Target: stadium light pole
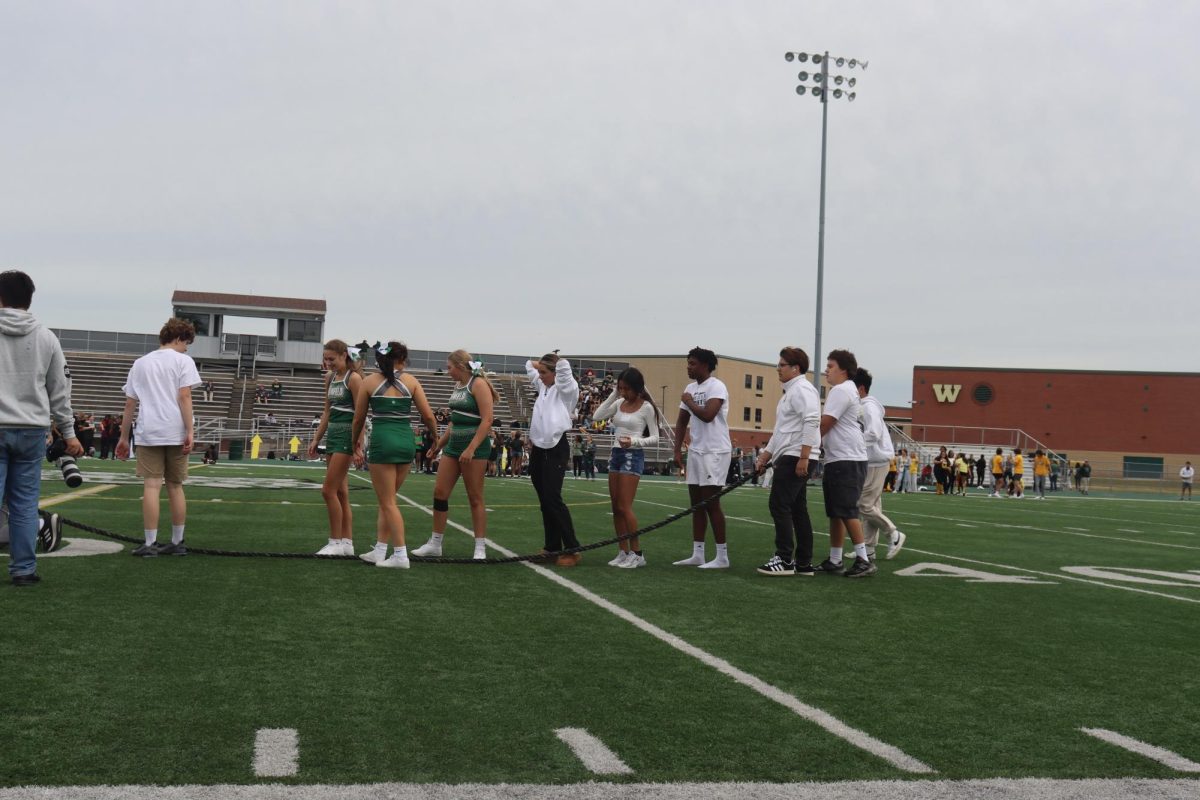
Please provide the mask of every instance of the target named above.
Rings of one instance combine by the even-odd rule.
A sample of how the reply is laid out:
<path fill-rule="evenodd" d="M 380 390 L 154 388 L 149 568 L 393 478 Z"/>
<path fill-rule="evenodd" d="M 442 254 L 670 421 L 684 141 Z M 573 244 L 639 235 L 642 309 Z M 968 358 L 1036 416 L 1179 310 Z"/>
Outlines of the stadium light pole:
<path fill-rule="evenodd" d="M 814 53 L 787 51 L 784 56 L 787 62 L 807 63 L 811 59 L 812 65 L 820 67 L 820 72 L 809 73 L 806 69 L 799 72 L 796 93 L 802 96 L 807 93 L 820 100 L 822 107 L 821 164 L 819 211 L 819 224 L 815 329 L 815 346 L 812 360 L 814 386 L 820 391 L 820 373 L 818 366 L 821 356 L 823 296 L 827 135 L 827 123 L 829 99 L 846 99 L 851 102 L 856 98 L 857 78 L 840 75 L 833 76 L 832 84 L 836 88 L 830 89 L 831 82 L 829 73 L 830 57 L 828 51 Z M 832 60 L 838 68 L 847 67 L 852 70 L 856 68 L 867 69 L 868 62 L 855 58 L 836 57 Z M 844 83 L 847 87 L 846 91 L 841 88 Z"/>

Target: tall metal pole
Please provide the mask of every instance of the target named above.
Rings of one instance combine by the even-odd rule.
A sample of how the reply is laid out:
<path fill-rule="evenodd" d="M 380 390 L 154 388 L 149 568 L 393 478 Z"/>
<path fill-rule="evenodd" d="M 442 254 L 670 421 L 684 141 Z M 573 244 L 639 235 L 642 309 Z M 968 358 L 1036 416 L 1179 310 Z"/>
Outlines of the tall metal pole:
<path fill-rule="evenodd" d="M 822 60 L 822 79 L 821 84 L 822 124 L 821 159 L 819 227 L 817 288 L 815 328 L 815 347 L 811 362 L 813 367 L 813 384 L 820 392 L 820 377 L 822 370 L 818 367 L 824 364 L 821 341 L 822 335 L 823 264 L 824 254 L 825 212 L 826 160 L 827 116 L 829 93 L 829 79 L 828 75 L 829 53 L 825 51 Z"/>

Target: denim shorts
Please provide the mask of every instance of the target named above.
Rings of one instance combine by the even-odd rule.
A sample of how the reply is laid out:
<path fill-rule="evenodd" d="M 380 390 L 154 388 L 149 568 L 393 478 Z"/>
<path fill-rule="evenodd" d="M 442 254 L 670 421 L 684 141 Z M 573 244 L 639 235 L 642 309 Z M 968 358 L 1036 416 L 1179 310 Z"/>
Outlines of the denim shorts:
<path fill-rule="evenodd" d="M 644 451 L 640 448 L 629 448 L 613 447 L 611 453 L 609 463 L 609 473 L 642 475 L 644 470 Z"/>

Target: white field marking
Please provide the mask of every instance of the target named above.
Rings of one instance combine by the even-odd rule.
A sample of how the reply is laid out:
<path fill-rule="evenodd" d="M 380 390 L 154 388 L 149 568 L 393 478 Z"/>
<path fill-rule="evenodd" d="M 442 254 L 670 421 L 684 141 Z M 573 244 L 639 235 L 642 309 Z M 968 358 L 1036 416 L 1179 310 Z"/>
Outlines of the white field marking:
<path fill-rule="evenodd" d="M 256 732 L 253 764 L 254 774 L 259 777 L 286 777 L 296 775 L 298 771 L 298 732 L 294 729 L 263 728 Z"/>
<path fill-rule="evenodd" d="M 113 484 L 104 484 L 73 491 L 69 493 L 55 496 L 39 503 L 39 508 L 46 508 L 61 504 L 82 497 L 92 496 L 118 487 Z"/>
<path fill-rule="evenodd" d="M 1088 728 L 1079 728 L 1082 732 L 1108 743 L 1158 762 L 1170 768 L 1184 772 L 1200 772 L 1200 763 L 1196 763 L 1173 752 L 1123 735 L 1106 729 Z"/>
<path fill-rule="evenodd" d="M 1043 528 L 1034 526 L 999 523 L 989 523 L 989 527 L 1005 529 L 1025 530 L 1083 537 L 1088 538 L 1118 541 L 1160 547 L 1164 547 L 1194 550 L 1200 550 L 1200 547 L 1188 545 L 1132 539 L 1124 537 L 1116 537 L 1066 530 Z M 900 510 L 892 510 L 891 515 L 897 517 L 914 516 L 938 519 L 957 523 L 961 518 L 924 514 Z"/>
<path fill-rule="evenodd" d="M 1189 535 L 1196 535 L 1196 531 L 1184 531 L 1170 530 L 1169 533 Z"/>
<path fill-rule="evenodd" d="M 36 554 L 38 559 L 60 557 L 75 557 L 117 553 L 124 550 L 124 546 L 120 542 L 105 540 L 70 538 L 64 537 L 62 546 L 53 552 Z"/>
<path fill-rule="evenodd" d="M 1118 532 L 1135 533 L 1142 533 L 1145 531 L 1134 529 L 1118 528 Z"/>
<path fill-rule="evenodd" d="M 956 523 L 956 527 L 969 528 L 977 528 L 978 526 L 972 524 L 962 523 Z"/>
<path fill-rule="evenodd" d="M 1200 603 L 1200 599 L 1180 596 L 1128 586 L 1075 577 L 1068 574 L 1064 574 L 1027 569 L 1010 565 L 1000 564 L 927 551 L 905 546 L 905 550 L 930 556 L 1003 569 L 1011 570 L 1060 579 L 1091 584 L 1108 588 L 1140 593 L 1187 602 Z"/>
<path fill-rule="evenodd" d="M 602 775 L 622 775 L 633 774 L 633 770 L 600 740 L 584 729 L 576 728 L 560 728 L 555 731 L 556 736 L 570 748 L 589 771 Z"/>
<path fill-rule="evenodd" d="M 574 784 L 425 784 L 382 783 L 335 785 L 292 785 L 280 783 L 169 786 L 155 785 L 22 787 L 0 788 L 0 800 L 193 800 L 197 798 L 220 798 L 224 800 L 417 800 L 565 800 L 695 800 L 702 797 L 717 800 L 749 800 L 768 797 L 772 800 L 1009 800 L 1194 800 L 1200 792 L 1200 780 L 1189 778 L 1159 779 L 1124 778 L 1114 779 L 991 779 L 971 780 L 848 781 L 837 783 L 633 783 L 589 782 Z"/>
<path fill-rule="evenodd" d="M 1089 532 L 1089 529 L 1080 528 L 1076 527 L 1065 527 L 1065 530 L 1081 532 Z"/>
<path fill-rule="evenodd" d="M 1200 574 L 1136 568 L 1110 567 L 1069 566 L 1060 568 L 1067 573 L 1105 580 L 1165 586 L 1177 586 L 1195 588 L 1200 588 Z M 1144 576 L 1156 576 L 1155 578 L 1139 577 Z"/>
<path fill-rule="evenodd" d="M 1118 518 L 1074 512 L 1069 513 L 1063 512 L 1057 512 L 1044 510 L 1044 507 L 1036 507 L 1025 506 L 1027 513 L 1034 514 L 1038 516 L 1047 516 L 1068 517 L 1074 519 L 1083 519 L 1107 521 L 1113 521 L 1123 523 L 1129 523 L 1132 521 L 1125 517 Z M 1154 510 L 1139 513 L 1139 518 L 1143 514 L 1153 513 L 1154 514 L 1162 514 L 1177 519 L 1179 515 Z M 1008 508 L 1017 508 L 1017 506 L 1005 506 Z"/>
<path fill-rule="evenodd" d="M 799 716 L 816 724 L 830 733 L 888 762 L 902 770 L 913 773 L 933 773 L 932 768 L 902 751 L 844 723 L 823 710 L 804 703 L 792 695 L 691 644 L 545 567 L 528 562 L 519 563 L 622 619 L 679 651 L 691 656 L 747 687 L 791 710 Z M 401 494 L 396 496 L 413 507 L 432 515 L 432 510 Z M 514 552 L 488 539 L 487 545 L 507 557 L 516 556 Z M 473 536 L 471 530 L 450 520 L 449 525 L 466 534 Z"/>

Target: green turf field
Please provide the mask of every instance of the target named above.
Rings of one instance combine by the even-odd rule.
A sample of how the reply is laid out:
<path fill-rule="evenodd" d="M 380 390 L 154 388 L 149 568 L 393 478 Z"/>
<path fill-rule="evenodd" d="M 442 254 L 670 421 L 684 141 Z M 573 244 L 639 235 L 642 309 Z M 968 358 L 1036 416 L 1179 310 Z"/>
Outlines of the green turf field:
<path fill-rule="evenodd" d="M 586 553 L 579 568 L 416 564 L 408 571 L 376 569 L 353 561 L 191 557 L 136 559 L 122 553 L 39 559 L 43 584 L 26 589 L 1 586 L 0 786 L 41 785 L 254 783 L 255 733 L 264 728 L 295 729 L 300 742 L 296 783 L 574 783 L 599 779 L 554 731 L 583 728 L 618 756 L 631 773 L 602 780 L 635 782 L 826 781 L 929 778 L 1177 778 L 1185 772 L 1080 731 L 1104 729 L 1200 762 L 1200 504 L 1054 496 L 1043 502 L 889 494 L 884 508 L 909 536 L 905 550 L 870 579 L 762 577 L 754 569 L 774 552 L 766 491 L 746 486 L 726 498 L 732 570 L 704 571 L 670 565 L 691 553 L 686 519 L 644 538 L 648 568 L 626 571 L 605 566 L 615 548 Z M 314 552 L 328 536 L 316 465 L 220 465 L 193 471 L 187 541 L 192 547 Z M 490 540 L 512 552 L 531 553 L 541 548 L 540 515 L 528 480 L 492 479 L 486 484 Z M 140 535 L 139 486 L 127 484 L 57 505 L 62 515 L 127 535 Z M 584 543 L 612 536 L 605 479 L 568 482 L 565 494 Z M 433 479 L 414 474 L 402 490 L 410 547 L 426 541 Z M 687 501 L 682 484 L 646 479 L 635 506 L 643 525 L 670 514 Z M 375 499 L 363 472 L 351 478 L 358 550 L 374 543 Z M 90 488 L 114 472 L 128 482 L 133 465 L 86 461 Z M 453 528 L 447 533 L 445 555 L 471 556 L 471 540 Z M 811 493 L 819 560 L 827 550 L 818 488 Z M 453 522 L 469 523 L 462 487 L 451 499 Z M 48 477 L 45 495 L 67 493 Z"/>

